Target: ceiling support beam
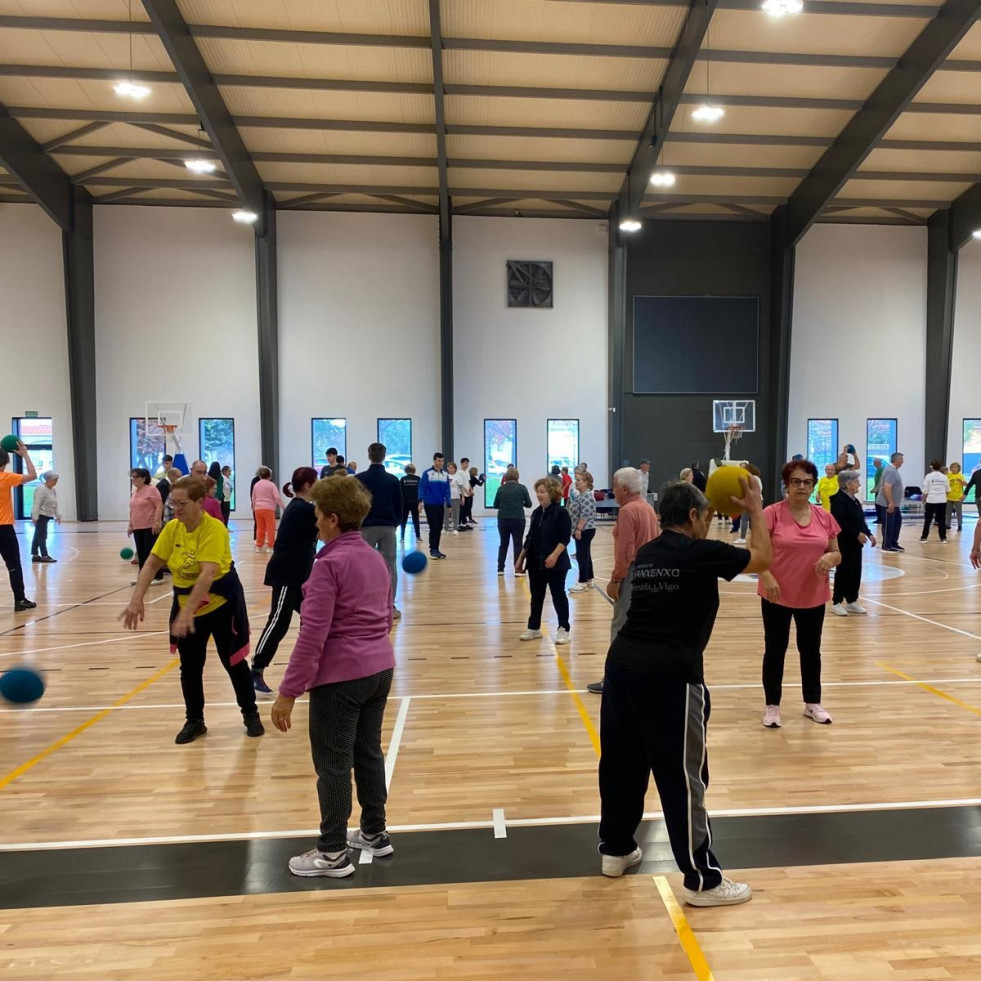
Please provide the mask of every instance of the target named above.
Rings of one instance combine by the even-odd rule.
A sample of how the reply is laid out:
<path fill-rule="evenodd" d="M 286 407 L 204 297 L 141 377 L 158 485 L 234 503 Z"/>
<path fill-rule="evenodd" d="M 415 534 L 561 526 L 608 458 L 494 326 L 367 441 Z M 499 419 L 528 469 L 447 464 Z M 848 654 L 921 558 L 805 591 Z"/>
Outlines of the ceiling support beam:
<path fill-rule="evenodd" d="M 770 215 L 770 293 L 768 335 L 762 367 L 770 392 L 767 426 L 771 437 L 767 444 L 766 472 L 770 480 L 770 492 L 775 501 L 781 498 L 780 473 L 786 459 L 796 450 L 789 447 L 789 404 L 795 270 L 795 247 L 789 236 L 787 206 L 780 206 Z"/>
<path fill-rule="evenodd" d="M 276 204 L 271 194 L 264 192 L 260 220 L 265 233 L 255 237 L 259 387 L 260 441 L 262 460 L 277 472 L 282 472 L 279 459 L 280 431 L 278 307 L 278 238 Z"/>
<path fill-rule="evenodd" d="M 452 238 L 452 204 L 448 182 L 443 61 L 442 56 L 444 41 L 442 34 L 440 0 L 429 0 L 430 36 L 434 93 L 439 191 L 438 195 L 439 237 L 440 340 L 441 442 L 442 450 L 447 460 L 454 459 L 454 346 Z"/>
<path fill-rule="evenodd" d="M 938 211 L 928 221 L 925 396 L 924 460 L 946 459 L 950 409 L 950 386 L 951 382 L 958 254 L 951 246 L 951 215 L 949 211 Z"/>
<path fill-rule="evenodd" d="M 191 100 L 229 179 L 236 191 L 243 206 L 261 216 L 255 226 L 256 235 L 261 238 L 264 234 L 263 220 L 267 209 L 266 190 L 203 57 L 175 0 L 143 0 L 143 5 Z"/>
<path fill-rule="evenodd" d="M 121 156 L 101 164 L 95 166 L 85 171 L 72 175 L 71 180 L 72 184 L 79 184 L 84 183 L 87 179 L 98 175 L 130 162 L 133 158 L 125 156 Z"/>
<path fill-rule="evenodd" d="M 655 94 L 647 120 L 624 179 L 618 198 L 618 212 L 622 218 L 631 217 L 643 202 L 651 172 L 656 165 L 708 28 L 718 0 L 691 0 L 688 16 L 683 26 L 660 87 Z"/>
<path fill-rule="evenodd" d="M 981 0 L 946 0 L 943 6 L 913 42 L 895 67 L 891 69 L 869 98 L 862 111 L 855 114 L 835 141 L 822 156 L 808 177 L 797 188 L 788 202 L 787 231 L 789 246 L 795 245 L 852 176 L 899 116 L 973 25 L 981 11 Z"/>
<path fill-rule="evenodd" d="M 622 422 L 624 395 L 624 351 L 626 328 L 627 288 L 626 280 L 627 250 L 618 227 L 622 219 L 615 201 L 610 209 L 608 221 L 608 396 L 607 416 L 608 422 L 608 473 L 612 475 L 623 465 Z"/>
<path fill-rule="evenodd" d="M 492 208 L 511 203 L 521 199 L 512 197 L 500 197 L 496 198 L 492 198 L 454 207 L 454 214 L 459 215 L 465 215 L 474 211 L 486 208 Z"/>
<path fill-rule="evenodd" d="M 577 212 L 584 217 L 591 218 L 597 218 L 605 220 L 608 216 L 608 212 L 599 209 L 593 208 L 575 201 L 564 199 L 555 199 L 555 203 L 559 204 L 573 211 Z"/>
<path fill-rule="evenodd" d="M 108 124 L 104 122 L 93 122 L 63 135 L 42 145 L 41 149 L 45 152 L 49 152 L 60 147 L 65 147 L 77 140 L 100 130 Z"/>
<path fill-rule="evenodd" d="M 127 187 L 100 196 L 94 199 L 94 203 L 101 204 L 107 204 L 119 200 L 128 198 L 134 195 L 143 193 L 147 188 L 127 186 Z"/>
<path fill-rule="evenodd" d="M 425 203 L 396 195 L 382 194 L 371 194 L 372 197 L 417 210 L 421 213 L 426 214 L 437 214 L 439 210 Z"/>
<path fill-rule="evenodd" d="M 294 209 L 313 202 L 338 196 L 336 192 L 330 192 L 326 193 L 320 192 L 305 195 L 280 203 L 278 207 L 284 210 Z"/>
<path fill-rule="evenodd" d="M 950 247 L 957 252 L 972 239 L 974 231 L 981 229 L 981 183 L 977 183 L 962 193 L 950 206 Z"/>
<path fill-rule="evenodd" d="M 134 122 L 133 125 L 150 132 L 192 145 L 213 152 L 213 148 L 210 141 L 189 135 L 154 123 Z"/>

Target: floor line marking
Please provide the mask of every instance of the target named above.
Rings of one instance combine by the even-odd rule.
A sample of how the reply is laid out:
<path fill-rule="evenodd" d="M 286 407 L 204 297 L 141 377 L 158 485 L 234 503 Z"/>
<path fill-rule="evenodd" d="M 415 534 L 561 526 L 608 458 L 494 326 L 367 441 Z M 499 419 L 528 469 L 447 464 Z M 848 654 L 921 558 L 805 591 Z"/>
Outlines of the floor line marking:
<path fill-rule="evenodd" d="M 385 772 L 386 788 L 390 789 L 393 775 L 412 697 L 403 697 L 398 712 L 386 755 L 385 762 Z"/>
<path fill-rule="evenodd" d="M 165 675 L 179 663 L 175 658 L 169 664 L 113 703 L 112 707 L 103 710 L 90 718 L 64 736 L 52 743 L 32 758 L 0 778 L 0 790 L 5 788 L 38 764 L 110 714 L 113 708 L 123 704 L 147 688 Z"/>
<path fill-rule="evenodd" d="M 507 826 L 504 809 L 500 808 L 496 808 L 492 810 L 492 823 L 494 831 L 494 835 L 495 839 L 503 839 L 507 838 Z"/>
<path fill-rule="evenodd" d="M 714 981 L 714 975 L 696 938 L 666 878 L 662 876 L 654 876 L 653 880 L 671 920 L 681 945 L 687 956 L 698 981 Z"/>
<path fill-rule="evenodd" d="M 373 860 L 373 854 L 367 849 L 361 849 L 360 853 L 359 862 L 360 865 L 364 865 L 371 864 Z"/>
<path fill-rule="evenodd" d="M 912 682 L 924 690 L 950 702 L 975 714 L 981 717 L 981 709 L 953 696 L 948 694 L 937 688 L 925 682 L 920 682 L 913 678 L 909 675 L 892 667 L 884 662 L 878 662 L 880 667 L 908 681 Z"/>
<path fill-rule="evenodd" d="M 209 834 L 9 843 L 0 843 L 0 853 L 11 852 L 90 848 L 260 840 L 317 836 L 318 828 L 296 829 Z M 729 809 L 712 809 L 712 817 L 755 817 L 867 812 L 944 807 L 981 807 L 981 798 L 960 799 L 895 802 L 877 802 L 849 805 L 823 805 L 763 808 Z M 389 833 L 493 829 L 493 820 L 388 825 Z M 508 828 L 596 824 L 600 819 L 599 815 L 568 816 L 532 818 L 506 818 Z M 661 820 L 661 812 L 648 812 L 643 815 L 643 820 Z"/>
<path fill-rule="evenodd" d="M 975 640 L 981 640 L 977 634 L 962 630 L 911 612 L 882 602 L 868 597 L 864 597 L 867 601 L 876 605 L 941 628 Z"/>

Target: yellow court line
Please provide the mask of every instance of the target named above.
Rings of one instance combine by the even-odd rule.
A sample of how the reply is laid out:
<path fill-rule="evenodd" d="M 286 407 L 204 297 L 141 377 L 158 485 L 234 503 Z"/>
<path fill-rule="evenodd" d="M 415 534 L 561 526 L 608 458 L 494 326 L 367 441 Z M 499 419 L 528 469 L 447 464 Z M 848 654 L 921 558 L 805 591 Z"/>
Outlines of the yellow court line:
<path fill-rule="evenodd" d="M 664 905 L 671 919 L 682 946 L 699 981 L 714 981 L 714 975 L 688 922 L 666 878 L 662 876 L 654 876 L 653 878 Z"/>
<path fill-rule="evenodd" d="M 894 668 L 883 662 L 878 662 L 878 665 L 885 670 L 897 676 L 913 683 L 927 691 L 975 714 L 981 717 L 981 709 L 953 696 L 948 694 L 933 686 L 918 680 L 905 673 Z"/>
<path fill-rule="evenodd" d="M 561 675 L 565 684 L 568 689 L 598 758 L 601 754 L 600 737 L 579 694 L 574 685 L 567 667 L 561 656 L 553 649 L 554 656 Z"/>
<path fill-rule="evenodd" d="M 124 704 L 154 683 L 175 667 L 179 662 L 174 658 L 167 666 L 120 698 L 110 706 L 94 715 L 67 734 L 48 746 L 35 756 L 7 774 L 0 779 L 0 790 L 5 788 L 46 758 L 106 717 L 116 708 Z"/>

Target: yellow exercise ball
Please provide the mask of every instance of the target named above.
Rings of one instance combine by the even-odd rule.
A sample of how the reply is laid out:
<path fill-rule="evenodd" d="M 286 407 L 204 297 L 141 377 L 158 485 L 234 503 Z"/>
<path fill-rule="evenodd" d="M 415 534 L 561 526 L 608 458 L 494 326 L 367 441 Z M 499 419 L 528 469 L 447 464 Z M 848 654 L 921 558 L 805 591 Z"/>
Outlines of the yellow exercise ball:
<path fill-rule="evenodd" d="M 714 470 L 707 480 L 706 495 L 715 510 L 724 515 L 733 517 L 742 513 L 740 508 L 732 502 L 731 497 L 742 499 L 744 492 L 740 482 L 740 478 L 746 480 L 751 479 L 747 471 L 740 466 L 734 465 L 723 465 Z"/>

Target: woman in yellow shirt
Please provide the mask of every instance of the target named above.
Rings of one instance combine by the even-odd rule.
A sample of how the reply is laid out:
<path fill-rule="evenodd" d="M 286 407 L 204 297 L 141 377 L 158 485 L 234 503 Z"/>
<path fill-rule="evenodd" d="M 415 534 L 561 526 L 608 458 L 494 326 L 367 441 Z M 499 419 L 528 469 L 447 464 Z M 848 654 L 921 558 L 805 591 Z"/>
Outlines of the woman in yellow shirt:
<path fill-rule="evenodd" d="M 951 528 L 952 517 L 956 512 L 958 524 L 957 531 L 963 531 L 963 503 L 965 495 L 965 485 L 967 481 L 959 462 L 952 462 L 949 466 L 949 471 L 947 475 L 950 488 L 947 498 L 945 521 L 947 529 Z"/>
<path fill-rule="evenodd" d="M 248 736 L 261 736 L 265 732 L 258 711 L 249 663 L 249 623 L 242 585 L 232 560 L 228 530 L 222 522 L 203 511 L 206 486 L 203 478 L 185 477 L 173 484 L 168 501 L 176 517 L 163 528 L 140 574 L 130 602 L 120 618 L 128 629 L 135 630 L 144 618 L 144 596 L 157 572 L 166 564 L 172 573 L 174 596 L 170 622 L 171 650 L 179 653 L 186 722 L 174 741 L 178 744 L 187 744 L 205 733 L 203 675 L 208 639 L 213 636 L 219 658 L 231 680 Z"/>
<path fill-rule="evenodd" d="M 825 477 L 820 479 L 817 484 L 816 493 L 816 502 L 828 512 L 831 512 L 831 498 L 839 492 L 840 487 L 837 475 L 836 464 L 828 464 L 825 468 Z"/>

